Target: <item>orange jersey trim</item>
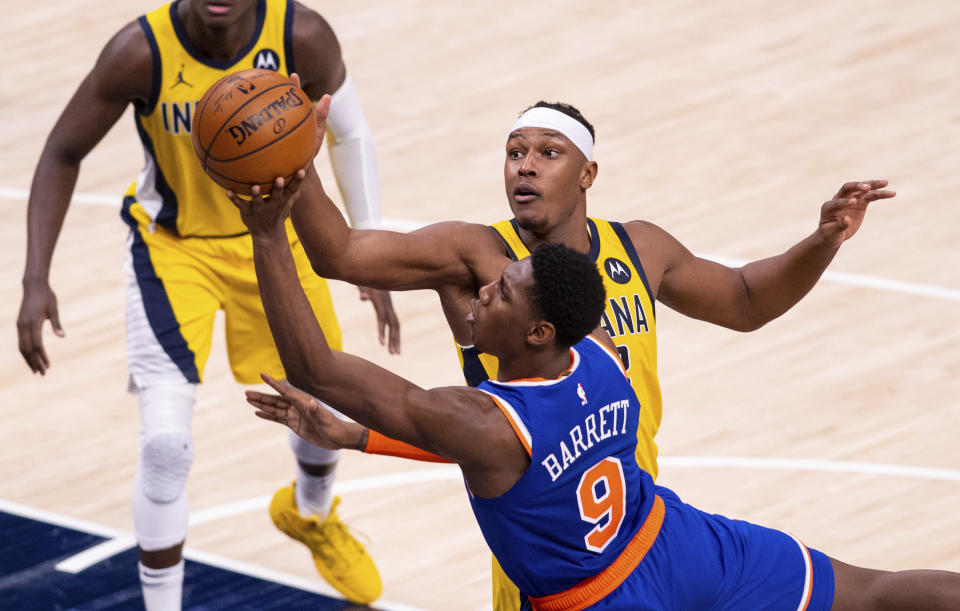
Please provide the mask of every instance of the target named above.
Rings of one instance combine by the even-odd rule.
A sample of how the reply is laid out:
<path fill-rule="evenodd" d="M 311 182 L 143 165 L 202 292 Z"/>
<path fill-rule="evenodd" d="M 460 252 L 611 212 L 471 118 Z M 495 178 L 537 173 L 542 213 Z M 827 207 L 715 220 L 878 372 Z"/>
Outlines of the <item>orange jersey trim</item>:
<path fill-rule="evenodd" d="M 806 572 L 803 598 L 801 602 L 801 611 L 806 611 L 812 598 L 813 583 L 812 568 L 812 564 L 808 549 L 804 546 L 802 546 L 802 550 L 806 564 Z"/>
<path fill-rule="evenodd" d="M 594 342 L 614 359 L 624 376 L 629 380 L 626 370 L 619 354 L 601 341 L 591 335 L 584 336 Z"/>
<path fill-rule="evenodd" d="M 532 450 L 527 437 L 522 429 L 518 426 L 510 409 L 502 402 L 500 398 L 495 395 L 488 393 L 507 420 L 518 438 L 521 442 L 528 455 L 532 457 Z"/>
<path fill-rule="evenodd" d="M 797 607 L 798 611 L 806 611 L 812 598 L 813 586 L 813 568 L 809 550 L 805 544 L 796 537 L 790 533 L 785 533 L 790 537 L 799 545 L 805 563 L 804 582 L 802 591 L 801 600 Z"/>
<path fill-rule="evenodd" d="M 638 532 L 616 560 L 600 573 L 583 581 L 567 590 L 544 597 L 528 597 L 534 611 L 579 611 L 597 603 L 618 587 L 633 571 L 643 559 L 653 544 L 661 528 L 665 515 L 664 501 L 657 494 L 650 512 Z"/>
<path fill-rule="evenodd" d="M 449 463 L 453 462 L 411 445 L 385 436 L 371 429 L 368 429 L 368 437 L 366 446 L 361 450 L 365 453 L 390 456 L 428 462 Z"/>

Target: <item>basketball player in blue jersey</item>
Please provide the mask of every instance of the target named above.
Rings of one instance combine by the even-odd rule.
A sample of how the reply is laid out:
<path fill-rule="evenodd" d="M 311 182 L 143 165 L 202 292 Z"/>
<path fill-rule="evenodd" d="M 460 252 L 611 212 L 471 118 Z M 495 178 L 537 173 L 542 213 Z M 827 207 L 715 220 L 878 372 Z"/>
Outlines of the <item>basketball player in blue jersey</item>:
<path fill-rule="evenodd" d="M 883 572 L 856 567 L 833 560 L 785 533 L 700 511 L 682 502 L 671 490 L 654 485 L 652 475 L 640 468 L 634 458 L 641 405 L 609 336 L 596 326 L 606 303 L 603 281 L 591 257 L 558 244 L 541 245 L 531 256 L 507 266 L 497 279 L 482 287 L 463 318 L 475 347 L 499 358 L 498 378 L 470 387 L 421 388 L 364 359 L 331 350 L 301 288 L 285 234 L 282 210 L 238 203 L 254 238 L 254 256 L 264 307 L 291 385 L 263 377 L 281 396 L 246 392 L 260 417 L 280 423 L 320 446 L 329 442 L 325 423 L 332 418 L 310 394 L 329 402 L 362 425 L 459 464 L 473 510 L 484 537 L 510 579 L 527 595 L 529 608 L 556 611 L 587 609 L 877 609 L 960 609 L 960 575 L 941 571 Z"/>
<path fill-rule="evenodd" d="M 187 531 L 186 479 L 193 460 L 191 421 L 195 395 L 210 349 L 215 311 L 224 309 L 229 360 L 236 380 L 256 384 L 263 369 L 283 375 L 257 293 L 250 238 L 233 205 L 204 173 L 193 151 L 190 132 L 194 107 L 207 88 L 228 72 L 257 67 L 288 73 L 298 70 L 305 90 L 314 100 L 332 92 L 329 124 L 332 137 L 331 159 L 353 226 L 371 228 L 379 224 L 378 176 L 373 142 L 354 87 L 346 71 L 335 34 L 322 16 L 293 0 L 181 0 L 156 9 L 123 27 L 108 43 L 51 132 L 35 173 L 28 208 L 28 252 L 18 326 L 20 351 L 33 371 L 44 375 L 50 364 L 42 342 L 42 324 L 49 319 L 56 334 L 62 336 L 56 299 L 48 281 L 52 255 L 82 160 L 131 104 L 146 159 L 145 168 L 124 196 L 122 216 L 130 228 L 126 309 L 130 390 L 138 395 L 141 420 L 140 449 L 133 501 L 134 527 L 140 551 L 140 575 L 147 609 L 180 609 L 183 566 L 181 550 Z M 370 557 L 337 517 L 332 490 L 337 452 L 317 448 L 291 434 L 297 472 L 296 484 L 278 491 L 269 509 L 278 528 L 309 546 L 319 573 L 348 598 L 361 604 L 376 599 L 382 590 L 379 575 Z M 325 280 L 315 276 L 291 227 L 287 235 L 297 255 L 300 277 L 331 344 L 338 348 L 340 333 Z M 364 290 L 362 297 L 373 299 L 382 343 L 388 328 L 390 352 L 399 351 L 399 328 L 387 293 Z"/>
<path fill-rule="evenodd" d="M 291 215 L 315 270 L 328 277 L 390 290 L 425 288 L 435 290 L 460 351 L 465 377 L 471 385 L 496 375 L 496 359 L 471 345 L 470 328 L 463 320 L 480 287 L 498 278 L 505 267 L 545 243 L 560 243 L 589 255 L 603 276 L 608 298 L 600 323 L 613 338 L 642 405 L 636 450 L 637 464 L 655 477 L 657 472 L 655 435 L 661 420 L 661 401 L 656 362 L 656 324 L 654 304 L 657 300 L 688 316 L 741 331 L 753 331 L 787 311 L 811 289 L 843 243 L 858 231 L 870 202 L 895 196 L 882 180 L 847 183 L 822 207 L 815 231 L 783 253 L 735 269 L 697 257 L 663 229 L 642 220 L 618 223 L 587 216 L 587 193 L 597 176 L 598 164 L 593 158 L 594 128 L 577 109 L 567 104 L 539 102 L 518 117 L 507 134 L 504 167 L 505 189 L 513 219 L 490 226 L 459 222 L 433 224 L 408 234 L 351 229 L 325 193 L 315 172 L 309 171 Z M 494 563 L 494 606 L 497 611 L 513 611 L 521 605 L 518 594 Z M 371 431 L 366 448 L 368 452 L 427 459 L 424 454 Z M 325 103 L 317 109 L 322 134 Z M 296 192 L 300 185 L 295 178 L 286 190 Z M 279 205 L 277 192 L 265 206 Z"/>

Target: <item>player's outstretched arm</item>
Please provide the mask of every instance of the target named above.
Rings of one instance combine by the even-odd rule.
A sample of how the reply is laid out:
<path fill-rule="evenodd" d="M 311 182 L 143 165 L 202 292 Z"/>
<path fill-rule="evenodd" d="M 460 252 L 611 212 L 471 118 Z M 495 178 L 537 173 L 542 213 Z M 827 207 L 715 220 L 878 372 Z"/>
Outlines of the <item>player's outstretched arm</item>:
<path fill-rule="evenodd" d="M 819 225 L 812 234 L 780 255 L 752 262 L 740 268 L 732 268 L 697 257 L 666 233 L 648 224 L 635 222 L 627 225 L 628 232 L 639 249 L 646 241 L 646 250 L 653 249 L 663 271 L 656 297 L 665 304 L 686 315 L 741 331 L 755 330 L 786 312 L 812 289 L 844 241 L 852 237 L 862 224 L 868 205 L 873 201 L 895 197 L 895 192 L 883 189 L 888 185 L 885 179 L 846 183 L 833 198 L 822 205 Z"/>
<path fill-rule="evenodd" d="M 359 286 L 388 290 L 436 289 L 446 286 L 473 286 L 475 282 L 473 269 L 489 258 L 490 254 L 503 252 L 494 233 L 486 226 L 461 222 L 436 223 L 410 233 L 403 233 L 381 230 L 356 230 L 349 227 L 332 201 L 325 194 L 313 168 L 309 167 L 298 172 L 288 184 L 278 178 L 267 199 L 263 199 L 258 189 L 251 190 L 249 203 L 230 191 L 226 195 L 238 206 L 247 206 L 277 218 L 292 217 L 298 235 L 315 272 L 323 277 L 340 280 Z"/>
<path fill-rule="evenodd" d="M 292 385 L 330 404 L 362 425 L 458 463 L 478 494 L 503 493 L 500 487 L 504 470 L 518 476 L 526 467 L 528 459 L 510 426 L 489 397 L 476 389 L 457 387 L 426 390 L 366 360 L 330 349 L 300 284 L 284 228 L 283 216 L 240 200 L 238 208 L 252 235 L 255 265 L 263 304 L 278 351 L 288 379 Z M 514 460 L 505 467 L 502 458 L 505 454 Z"/>
<path fill-rule="evenodd" d="M 446 285 L 469 286 L 474 285 L 473 266 L 487 258 L 491 252 L 503 252 L 495 236 L 486 226 L 460 222 L 436 223 L 410 233 L 350 228 L 337 207 L 327 195 L 311 161 L 301 181 L 294 181 L 282 192 L 272 191 L 268 203 L 253 195 L 253 200 L 258 206 L 264 203 L 289 210 L 298 235 L 316 273 L 324 277 L 338 279 L 357 285 L 386 290 L 437 289 Z M 330 96 L 323 96 L 316 107 L 318 126 L 317 147 L 323 142 L 330 102 Z"/>
<path fill-rule="evenodd" d="M 352 227 L 361 229 L 380 228 L 379 182 L 376 153 L 372 136 L 360 104 L 359 96 L 351 80 L 347 75 L 339 43 L 333 29 L 321 15 L 297 2 L 294 6 L 292 68 L 298 72 L 294 77 L 312 100 L 318 101 L 326 94 L 331 94 L 331 108 L 328 119 L 330 138 L 329 154 L 336 179 Z M 391 353 L 400 353 L 400 326 L 389 292 L 367 287 L 360 287 L 361 300 L 368 301 L 374 306 L 380 343 L 387 346 Z"/>
<path fill-rule="evenodd" d="M 51 364 L 43 345 L 42 328 L 45 321 L 50 320 L 56 334 L 62 336 L 56 297 L 49 284 L 49 274 L 53 253 L 74 188 L 82 160 L 116 122 L 131 101 L 146 102 L 151 94 L 152 64 L 148 43 L 138 23 L 134 22 L 127 25 L 108 42 L 93 68 L 77 89 L 49 135 L 34 174 L 28 203 L 27 224 L 27 255 L 23 279 L 23 297 L 17 322 L 19 349 L 32 371 L 43 375 Z"/>

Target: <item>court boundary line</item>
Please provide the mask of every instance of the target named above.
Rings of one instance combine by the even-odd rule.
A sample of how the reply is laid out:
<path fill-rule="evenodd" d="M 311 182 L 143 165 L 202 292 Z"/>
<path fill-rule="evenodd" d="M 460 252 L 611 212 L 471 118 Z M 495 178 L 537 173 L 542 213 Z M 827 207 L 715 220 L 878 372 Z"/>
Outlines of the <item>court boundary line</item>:
<path fill-rule="evenodd" d="M 960 302 L 960 290 L 941 286 L 892 280 L 880 277 L 826 270 L 821 277 L 822 280 L 844 285 L 865 288 L 869 288 L 891 292 L 922 296 Z M 99 194 L 75 193 L 71 202 L 78 205 L 99 206 L 113 206 L 119 210 L 122 197 Z M 384 229 L 402 232 L 413 231 L 430 224 L 407 219 L 382 218 L 381 223 Z M 694 253 L 698 256 L 732 267 L 740 267 L 750 262 L 749 260 L 702 253 Z M 0 188 L 0 199 L 27 200 L 29 193 L 27 189 Z"/>
<path fill-rule="evenodd" d="M 56 565 L 57 570 L 73 574 L 134 546 L 135 542 L 133 535 L 129 532 L 14 502 L 0 499 L 0 511 L 11 514 L 98 536 L 107 537 L 107 541 L 91 547 L 62 561 Z M 189 547 L 184 547 L 183 556 L 187 559 L 252 577 L 340 600 L 346 600 L 341 594 L 324 582 L 311 580 L 272 569 L 232 559 Z M 79 562 L 70 567 L 76 570 L 64 570 L 59 567 L 97 548 L 103 548 L 109 544 L 117 546 L 128 539 L 130 544 L 83 567 L 78 569 Z M 370 609 L 380 609 L 384 611 L 424 611 L 417 607 L 385 600 L 379 600 Z"/>
<path fill-rule="evenodd" d="M 71 205 L 103 207 L 113 207 L 118 211 L 122 208 L 123 197 L 102 194 L 80 193 L 74 193 L 71 201 Z M 421 228 L 429 223 L 418 222 L 404 219 L 388 218 L 382 218 L 381 222 L 384 228 L 401 232 L 408 232 Z M 25 189 L 17 189 L 0 187 L 0 199 L 27 201 L 30 192 Z"/>

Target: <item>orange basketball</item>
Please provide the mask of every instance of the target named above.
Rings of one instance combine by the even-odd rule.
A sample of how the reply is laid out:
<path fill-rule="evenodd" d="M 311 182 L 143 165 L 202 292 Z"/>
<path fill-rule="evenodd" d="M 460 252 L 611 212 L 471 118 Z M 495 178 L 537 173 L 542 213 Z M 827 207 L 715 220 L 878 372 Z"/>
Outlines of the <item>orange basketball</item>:
<path fill-rule="evenodd" d="M 248 69 L 224 76 L 206 92 L 196 107 L 192 128 L 192 138 L 194 149 L 205 172 L 218 184 L 239 194 L 249 194 L 253 185 L 260 185 L 262 193 L 268 193 L 277 177 L 289 178 L 310 161 L 316 145 L 316 127 L 311 102 L 303 90 L 293 84 L 289 78 L 273 71 L 261 69 Z"/>

